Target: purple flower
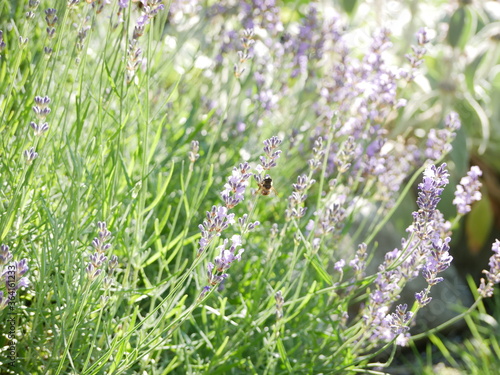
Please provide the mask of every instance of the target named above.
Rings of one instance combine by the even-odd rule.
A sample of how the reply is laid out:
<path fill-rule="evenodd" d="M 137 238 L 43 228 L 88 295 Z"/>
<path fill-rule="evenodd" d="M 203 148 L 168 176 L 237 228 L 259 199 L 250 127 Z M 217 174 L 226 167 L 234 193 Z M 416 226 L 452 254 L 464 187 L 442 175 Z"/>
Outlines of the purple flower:
<path fill-rule="evenodd" d="M 489 270 L 482 270 L 486 277 L 486 279 L 482 278 L 478 291 L 483 298 L 490 297 L 493 295 L 493 285 L 500 283 L 500 242 L 497 238 L 492 246 L 493 255 L 489 258 Z"/>
<path fill-rule="evenodd" d="M 6 45 L 3 39 L 3 32 L 4 31 L 0 30 L 0 52 L 4 49 Z"/>
<path fill-rule="evenodd" d="M 225 273 L 221 274 L 217 274 L 217 271 L 215 270 L 215 266 L 213 263 L 209 262 L 207 266 L 207 277 L 209 284 L 213 286 L 216 285 L 220 284 L 220 283 L 229 276 Z"/>
<path fill-rule="evenodd" d="M 244 194 L 249 183 L 249 179 L 252 174 L 249 171 L 250 167 L 248 163 L 243 163 L 239 165 L 239 168 L 234 167 L 230 177 L 228 177 L 227 182 L 224 186 L 224 190 L 220 193 L 225 203 L 227 208 L 230 209 L 234 207 L 239 203 L 244 200 Z"/>
<path fill-rule="evenodd" d="M 414 44 L 411 48 L 413 53 L 405 55 L 405 56 L 410 63 L 411 67 L 411 71 L 404 74 L 408 81 L 414 80 L 416 69 L 423 63 L 423 59 L 427 51 L 424 45 L 430 42 L 427 32 L 426 28 L 421 28 L 416 34 L 417 43 L 416 47 Z"/>
<path fill-rule="evenodd" d="M 314 145 L 312 149 L 313 151 L 313 158 L 308 160 L 308 164 L 311 170 L 313 171 L 321 167 L 322 164 L 324 159 L 325 151 L 323 139 L 320 135 L 314 142 Z"/>
<path fill-rule="evenodd" d="M 39 125 L 33 121 L 29 123 L 31 127 L 34 131 L 34 135 L 38 137 L 42 135 L 46 132 L 48 131 L 49 127 L 48 123 L 46 122 Z"/>
<path fill-rule="evenodd" d="M 388 323 L 394 334 L 398 335 L 404 333 L 406 333 L 409 329 L 408 325 L 413 317 L 413 313 L 411 311 L 407 311 L 407 304 L 401 304 L 396 307 L 396 312 L 387 316 Z"/>
<path fill-rule="evenodd" d="M 108 230 L 106 222 L 98 221 L 97 225 L 98 231 L 98 236 L 93 239 L 91 243 L 96 252 L 89 256 L 89 262 L 85 270 L 89 280 L 92 281 L 98 277 L 102 273 L 104 265 L 107 264 L 107 276 L 104 281 L 105 287 L 109 287 L 112 283 L 111 275 L 112 275 L 118 264 L 118 258 L 114 254 L 108 261 L 108 257 L 104 254 L 113 246 L 109 242 L 112 238 L 112 233 Z"/>
<path fill-rule="evenodd" d="M 442 156 L 450 151 L 452 147 L 451 144 L 456 135 L 456 131 L 460 128 L 461 124 L 458 114 L 453 112 L 446 117 L 445 121 L 445 125 L 444 129 L 437 130 L 432 128 L 428 133 L 427 148 L 425 153 L 426 157 L 434 161 L 440 159 Z"/>
<path fill-rule="evenodd" d="M 314 184 L 315 180 L 310 178 L 305 174 L 297 177 L 297 183 L 292 184 L 294 190 L 288 198 L 288 206 L 285 212 L 286 217 L 287 221 L 293 218 L 299 219 L 305 215 L 307 209 L 304 205 L 307 198 L 307 194 L 306 193 L 310 186 Z"/>
<path fill-rule="evenodd" d="M 407 313 L 405 305 L 400 305 L 392 315 L 388 315 L 389 307 L 398 299 L 403 285 L 421 273 L 428 283 L 427 289 L 415 294 L 415 298 L 420 305 L 424 306 L 430 302 L 429 292 L 432 286 L 443 280 L 438 274 L 449 267 L 452 259 L 449 253 L 449 223 L 445 222 L 442 215 L 437 208 L 444 186 L 448 183 L 448 173 L 445 163 L 438 167 L 431 165 L 425 170 L 423 180 L 418 186 L 419 190 L 417 202 L 419 210 L 413 213 L 414 222 L 407 230 L 410 234 L 409 239 L 402 239 L 402 250 L 396 249 L 386 254 L 384 262 L 379 266 L 379 272 L 374 283 L 374 288 L 363 314 L 370 337 L 373 342 L 384 341 L 389 341 L 395 338 L 397 343 L 403 345 L 407 343 L 408 323 L 411 319 L 411 313 Z"/>
<path fill-rule="evenodd" d="M 29 269 L 28 264 L 28 260 L 25 258 L 20 261 L 15 261 L 8 265 L 3 271 L 2 276 L 4 278 L 6 287 L 8 291 L 15 291 L 22 287 L 26 287 L 29 283 L 27 278 L 23 276 L 27 273 Z"/>
<path fill-rule="evenodd" d="M 233 262 L 236 260 L 241 260 L 241 255 L 244 251 L 244 249 L 238 249 L 241 245 L 241 237 L 238 235 L 234 235 L 231 239 L 231 246 L 227 250 L 228 241 L 229 240 L 225 239 L 223 245 L 219 246 L 218 249 L 221 254 L 214 259 L 215 267 L 216 271 L 222 273 L 228 270 Z M 236 254 L 236 249 L 238 251 Z"/>
<path fill-rule="evenodd" d="M 255 230 L 254 229 L 261 224 L 260 223 L 259 221 L 248 223 L 247 222 L 248 218 L 248 214 L 243 214 L 243 216 L 238 219 L 239 224 L 242 232 Z"/>
<path fill-rule="evenodd" d="M 424 289 L 423 291 L 415 293 L 415 298 L 419 305 L 422 307 L 428 304 L 429 304 L 432 299 L 433 298 L 428 296 L 429 292 L 429 289 Z"/>
<path fill-rule="evenodd" d="M 471 205 L 473 202 L 481 200 L 481 194 L 480 189 L 482 185 L 478 178 L 482 175 L 481 169 L 477 166 L 472 166 L 470 170 L 465 177 L 462 178 L 459 186 L 458 184 L 455 193 L 455 199 L 453 200 L 453 204 L 456 205 L 458 213 L 463 215 L 471 211 Z"/>
<path fill-rule="evenodd" d="M 24 153 L 23 153 L 27 164 L 29 165 L 38 157 L 38 153 L 36 152 L 34 147 L 31 147 L 31 148 L 24 151 Z"/>
<path fill-rule="evenodd" d="M 274 136 L 264 141 L 264 149 L 265 155 L 260 157 L 261 162 L 256 168 L 259 173 L 274 168 L 277 164 L 277 160 L 280 156 L 282 150 L 277 150 L 277 148 L 282 142 L 278 137 Z"/>
<path fill-rule="evenodd" d="M 85 270 L 87 275 L 87 278 L 91 281 L 95 280 L 101 273 L 102 271 L 101 269 L 97 269 L 92 263 L 89 263 L 86 268 Z"/>
<path fill-rule="evenodd" d="M 342 259 L 334 263 L 334 269 L 339 272 L 342 272 L 344 267 L 346 263 L 344 259 Z"/>
<path fill-rule="evenodd" d="M 103 254 L 95 253 L 91 255 L 90 255 L 89 259 L 90 261 L 96 268 L 100 268 L 107 260 L 108 258 Z"/>
<path fill-rule="evenodd" d="M 199 226 L 202 236 L 199 241 L 199 245 L 198 254 L 199 255 L 207 248 L 211 241 L 215 236 L 219 236 L 222 231 L 226 229 L 231 225 L 235 223 L 234 213 L 228 213 L 228 208 L 221 206 L 217 206 L 213 205 L 211 211 L 206 212 L 206 219 Z"/>
<path fill-rule="evenodd" d="M 364 243 L 362 243 L 358 245 L 358 249 L 356 252 L 355 258 L 349 262 L 349 264 L 352 268 L 357 276 L 359 277 L 363 276 L 364 271 L 366 267 L 367 252 L 367 245 Z"/>
<path fill-rule="evenodd" d="M 4 297 L 4 292 L 2 291 L 0 291 L 0 311 L 4 309 L 8 306 L 9 301 L 11 297 L 7 296 Z M 11 292 L 13 293 L 9 293 L 13 296 L 15 296 L 15 292 Z"/>
<path fill-rule="evenodd" d="M 45 10 L 46 17 L 45 18 L 48 27 L 54 27 L 58 20 L 58 17 L 56 16 L 57 10 L 53 8 L 49 8 Z"/>
<path fill-rule="evenodd" d="M 430 40 L 427 34 L 427 30 L 424 26 L 423 28 L 420 28 L 416 34 L 418 45 L 422 46 L 430 42 Z"/>
<path fill-rule="evenodd" d="M 147 14 L 143 14 L 137 19 L 136 24 L 136 26 L 142 29 L 143 32 L 145 26 L 146 25 L 149 23 L 149 18 Z M 139 36 L 140 36 L 143 34 L 141 33 Z"/>
<path fill-rule="evenodd" d="M 199 302 L 204 299 L 206 295 L 211 289 L 211 287 L 209 286 L 205 286 L 202 290 L 202 291 L 198 297 L 197 301 Z"/>
<path fill-rule="evenodd" d="M 44 121 L 46 117 L 50 114 L 51 110 L 48 106 L 49 105 L 51 101 L 49 97 L 45 96 L 45 97 L 36 96 L 35 99 L 35 105 L 33 108 L 33 110 L 38 118 L 42 121 Z"/>
<path fill-rule="evenodd" d="M 271 35 L 275 35 L 279 32 L 283 32 L 283 25 L 280 19 L 280 10 L 275 0 L 268 0 L 264 1 L 259 0 L 259 1 L 240 1 L 242 24 L 245 28 L 254 28 L 257 26 L 269 32 Z"/>
<path fill-rule="evenodd" d="M 418 185 L 419 190 L 417 202 L 419 210 L 413 213 L 414 222 L 412 230 L 423 240 L 428 239 L 432 226 L 437 205 L 441 199 L 440 196 L 442 194 L 444 186 L 449 183 L 449 174 L 446 169 L 446 164 L 444 163 L 439 167 L 432 165 L 424 171 L 424 175 L 423 182 Z"/>
<path fill-rule="evenodd" d="M 10 251 L 9 246 L 2 244 L 0 247 L 0 266 L 7 264 L 13 257 L 12 253 Z"/>

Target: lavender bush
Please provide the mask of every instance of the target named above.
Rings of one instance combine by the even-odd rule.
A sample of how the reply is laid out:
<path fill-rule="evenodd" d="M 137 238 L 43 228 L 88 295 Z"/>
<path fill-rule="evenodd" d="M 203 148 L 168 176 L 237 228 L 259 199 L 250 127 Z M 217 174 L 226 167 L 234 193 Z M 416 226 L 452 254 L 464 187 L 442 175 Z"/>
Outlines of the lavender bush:
<path fill-rule="evenodd" d="M 456 136 L 463 134 L 460 116 L 449 107 L 428 114 L 426 127 L 420 126 L 413 102 L 425 96 L 421 90 L 429 49 L 433 47 L 434 30 L 416 26 L 416 15 L 407 27 L 381 27 L 373 21 L 378 10 L 362 3 L 357 10 L 365 22 L 328 4 L 264 1 L 59 1 L 0 2 L 0 271 L 4 282 L 0 287 L 2 374 L 157 374 L 387 373 L 396 351 L 451 325 L 451 321 L 419 335 L 412 334 L 417 317 L 433 302 L 433 287 L 442 282 L 453 263 L 450 247 L 459 221 L 481 200 L 482 170 L 474 164 L 466 175 L 456 157 Z M 453 319 L 471 318 L 500 281 L 499 243 L 497 239 L 484 277 L 475 289 L 476 302 Z M 397 248 L 378 249 L 376 238 L 397 218 L 407 228 Z M 407 302 L 400 300 L 405 287 L 416 279 L 425 280 L 425 286 Z M 452 211 L 441 209 L 445 193 L 454 195 Z M 411 216 L 397 212 L 414 199 Z M 407 33 L 412 34 L 410 47 L 404 42 Z"/>

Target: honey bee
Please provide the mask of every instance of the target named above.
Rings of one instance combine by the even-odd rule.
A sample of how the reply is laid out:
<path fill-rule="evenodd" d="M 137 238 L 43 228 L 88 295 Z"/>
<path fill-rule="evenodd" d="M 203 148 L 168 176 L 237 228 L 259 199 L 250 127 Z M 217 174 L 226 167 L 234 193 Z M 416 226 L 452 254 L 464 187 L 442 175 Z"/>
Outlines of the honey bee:
<path fill-rule="evenodd" d="M 277 191 L 276 190 L 273 186 L 273 182 L 272 178 L 268 175 L 266 175 L 264 179 L 258 184 L 258 190 L 254 193 L 257 194 L 261 193 L 260 194 L 265 196 L 270 195 L 271 192 L 274 192 L 276 196 L 277 195 Z"/>

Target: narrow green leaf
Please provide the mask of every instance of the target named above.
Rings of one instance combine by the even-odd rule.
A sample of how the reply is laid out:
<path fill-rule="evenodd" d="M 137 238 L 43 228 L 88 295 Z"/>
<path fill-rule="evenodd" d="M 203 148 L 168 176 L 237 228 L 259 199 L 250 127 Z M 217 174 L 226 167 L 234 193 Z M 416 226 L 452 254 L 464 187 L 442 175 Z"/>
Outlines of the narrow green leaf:
<path fill-rule="evenodd" d="M 466 12 L 464 7 L 459 7 L 453 14 L 450 19 L 448 32 L 447 36 L 447 40 L 449 44 L 453 47 L 457 47 L 459 43 L 461 37 L 464 32 L 464 30 L 466 19 Z"/>
<path fill-rule="evenodd" d="M 477 55 L 466 67 L 464 73 L 466 85 L 468 90 L 471 94 L 475 94 L 475 78 L 477 70 L 487 53 L 487 51 L 483 51 Z"/>
<path fill-rule="evenodd" d="M 330 285 L 334 284 L 330 276 L 324 269 L 322 265 L 321 265 L 316 257 L 312 257 L 312 259 L 310 256 L 306 255 L 306 257 L 310 262 L 313 267 L 314 267 L 318 274 L 321 278 L 324 281 L 329 285 Z"/>
<path fill-rule="evenodd" d="M 482 140 L 478 148 L 478 153 L 483 154 L 487 147 L 490 140 L 490 124 L 489 119 L 486 113 L 479 103 L 467 92 L 464 93 L 464 98 L 468 103 L 473 111 L 475 112 L 480 123 Z"/>
<path fill-rule="evenodd" d="M 219 356 L 223 353 L 224 349 L 229 341 L 229 336 L 226 336 L 224 340 L 219 347 L 220 348 L 216 351 L 215 356 Z"/>
<path fill-rule="evenodd" d="M 281 360 L 282 360 L 286 367 L 289 372 L 293 372 L 291 371 L 293 370 L 289 361 L 288 358 L 286 351 L 281 339 L 279 338 L 278 337 L 277 344 L 277 348 L 280 355 Z"/>
<path fill-rule="evenodd" d="M 149 211 L 155 207 L 160 202 L 163 197 L 172 177 L 174 169 L 174 164 L 172 161 L 170 172 L 166 180 L 159 191 L 158 191 L 156 196 L 152 203 L 147 207 L 144 209 L 143 214 L 147 213 Z"/>
<path fill-rule="evenodd" d="M 343 10 L 350 16 L 352 16 L 355 12 L 357 8 L 358 2 L 357 0 L 341 0 L 341 5 Z"/>

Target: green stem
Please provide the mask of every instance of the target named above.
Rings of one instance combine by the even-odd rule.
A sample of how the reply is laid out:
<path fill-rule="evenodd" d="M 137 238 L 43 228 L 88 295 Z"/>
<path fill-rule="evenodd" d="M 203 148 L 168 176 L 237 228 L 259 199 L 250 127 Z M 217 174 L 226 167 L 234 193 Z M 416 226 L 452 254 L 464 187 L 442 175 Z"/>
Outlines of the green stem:
<path fill-rule="evenodd" d="M 81 317 L 86 305 L 90 289 L 91 283 L 88 281 L 85 290 L 76 318 L 73 323 L 69 338 L 65 343 L 65 347 L 57 369 L 55 375 L 60 374 L 63 369 L 64 364 L 67 356 L 69 352 L 77 329 L 81 321 Z"/>
<path fill-rule="evenodd" d="M 411 336 L 411 339 L 414 341 L 427 337 L 444 329 L 455 323 L 471 313 L 482 300 L 484 298 L 479 297 L 467 310 L 458 315 L 439 325 L 425 332 L 415 335 Z"/>

